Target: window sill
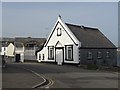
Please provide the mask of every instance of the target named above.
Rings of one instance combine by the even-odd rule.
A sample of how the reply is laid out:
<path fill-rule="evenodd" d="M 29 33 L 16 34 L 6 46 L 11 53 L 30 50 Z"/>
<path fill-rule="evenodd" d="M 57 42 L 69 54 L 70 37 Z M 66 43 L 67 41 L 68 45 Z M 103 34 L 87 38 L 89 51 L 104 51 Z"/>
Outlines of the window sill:
<path fill-rule="evenodd" d="M 54 58 L 48 58 L 48 60 L 54 60 Z"/>
<path fill-rule="evenodd" d="M 67 61 L 75 61 L 72 59 L 64 59 Z"/>
<path fill-rule="evenodd" d="M 98 57 L 97 59 L 102 59 L 102 57 Z"/>
<path fill-rule="evenodd" d="M 56 36 L 62 36 L 60 35 L 62 34 L 58 35 Z"/>
<path fill-rule="evenodd" d="M 93 58 L 87 58 L 87 60 L 93 60 Z"/>

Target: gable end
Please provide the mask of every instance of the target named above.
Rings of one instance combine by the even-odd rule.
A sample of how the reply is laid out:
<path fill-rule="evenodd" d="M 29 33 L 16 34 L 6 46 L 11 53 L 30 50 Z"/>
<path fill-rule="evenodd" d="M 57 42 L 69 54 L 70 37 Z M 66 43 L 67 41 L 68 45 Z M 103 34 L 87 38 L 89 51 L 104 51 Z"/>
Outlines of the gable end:
<path fill-rule="evenodd" d="M 46 42 L 45 47 L 46 47 L 48 43 L 54 32 L 56 27 L 57 27 L 58 24 L 60 24 L 67 34 L 77 47 L 78 44 L 76 43 L 75 42 L 70 35 L 66 30 L 62 24 L 58 21 L 53 30 L 50 36 Z"/>

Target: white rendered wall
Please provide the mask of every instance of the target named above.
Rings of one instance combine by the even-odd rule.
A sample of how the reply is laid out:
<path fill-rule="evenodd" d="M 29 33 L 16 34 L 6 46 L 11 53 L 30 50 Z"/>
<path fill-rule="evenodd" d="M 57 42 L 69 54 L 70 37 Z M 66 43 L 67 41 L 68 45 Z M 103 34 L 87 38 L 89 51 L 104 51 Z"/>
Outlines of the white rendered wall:
<path fill-rule="evenodd" d="M 40 50 L 42 51 L 38 52 L 37 57 L 37 61 L 38 59 L 40 63 L 39 56 L 39 54 L 41 54 L 41 58 L 42 58 L 42 54 L 45 54 L 45 60 L 40 59 L 42 60 L 40 61 L 50 61 L 54 62 L 56 60 L 48 60 L 48 46 L 54 46 L 55 47 L 56 43 L 59 41 L 60 42 L 62 47 L 64 47 L 64 53 L 65 51 L 65 45 L 73 45 L 73 60 L 75 61 L 64 61 L 66 63 L 79 63 L 79 59 L 78 50 L 80 49 L 77 49 L 81 46 L 80 43 L 69 29 L 64 23 L 62 23 L 62 21 L 58 19 L 59 22 L 61 22 L 61 24 L 59 23 L 57 24 L 56 22 L 57 25 L 51 37 L 49 36 L 50 39 L 46 45 L 48 45 L 42 49 L 44 50 Z M 62 29 L 62 35 L 61 36 L 57 36 L 57 29 L 58 27 Z M 64 54 L 64 60 L 65 60 L 65 52 Z M 55 55 L 55 49 L 54 50 L 54 57 Z M 78 44 L 76 47 L 75 43 Z M 69 33 L 70 36 L 68 36 Z M 60 25 L 62 24 L 62 26 Z M 64 29 L 65 27 L 65 31 Z"/>
<path fill-rule="evenodd" d="M 7 48 L 6 55 L 8 56 L 12 56 L 13 57 L 14 56 L 14 52 L 15 48 L 13 44 L 11 43 L 10 43 Z"/>

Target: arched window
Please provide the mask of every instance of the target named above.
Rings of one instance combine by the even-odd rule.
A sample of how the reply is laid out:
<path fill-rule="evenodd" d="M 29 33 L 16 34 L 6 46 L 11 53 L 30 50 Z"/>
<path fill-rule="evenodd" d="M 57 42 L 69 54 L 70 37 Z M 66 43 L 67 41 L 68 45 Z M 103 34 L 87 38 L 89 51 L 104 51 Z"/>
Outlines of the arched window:
<path fill-rule="evenodd" d="M 62 29 L 61 28 L 57 28 L 57 36 L 61 36 L 62 34 Z"/>

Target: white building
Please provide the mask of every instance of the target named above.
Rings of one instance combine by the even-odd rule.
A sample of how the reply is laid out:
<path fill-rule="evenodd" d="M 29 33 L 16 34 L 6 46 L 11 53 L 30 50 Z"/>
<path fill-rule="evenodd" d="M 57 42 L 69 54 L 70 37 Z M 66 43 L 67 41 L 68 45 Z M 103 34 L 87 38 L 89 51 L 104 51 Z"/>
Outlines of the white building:
<path fill-rule="evenodd" d="M 25 49 L 23 44 L 21 43 L 15 42 L 15 62 L 24 62 L 24 53 Z"/>
<path fill-rule="evenodd" d="M 117 49 L 115 45 L 102 33 L 100 31 L 98 28 L 94 28 L 82 26 L 72 24 L 64 23 L 61 18 L 61 16 L 59 16 L 47 40 L 44 45 L 42 50 L 37 53 L 37 58 L 38 62 L 55 62 L 60 65 L 61 65 L 64 63 L 84 64 L 91 64 L 102 65 L 111 66 L 115 66 L 117 61 Z"/>
<path fill-rule="evenodd" d="M 13 43 L 9 43 L 8 47 L 7 45 L 6 56 L 10 57 L 14 57 L 15 45 L 14 47 Z"/>
<path fill-rule="evenodd" d="M 43 49 L 39 52 L 37 54 L 37 58 L 38 62 L 44 61 L 49 62 L 58 62 L 56 63 L 60 65 L 64 62 L 65 63 L 78 63 L 80 62 L 78 56 L 79 56 L 78 49 L 81 45 L 81 43 L 79 41 L 69 29 L 66 24 L 62 23 L 64 22 L 62 21 L 60 16 L 59 16 L 57 21 L 54 26 L 53 29 L 50 34 L 45 44 L 44 45 Z"/>
<path fill-rule="evenodd" d="M 6 55 L 7 49 L 7 45 L 2 45 L 1 50 L 1 55 Z"/>

